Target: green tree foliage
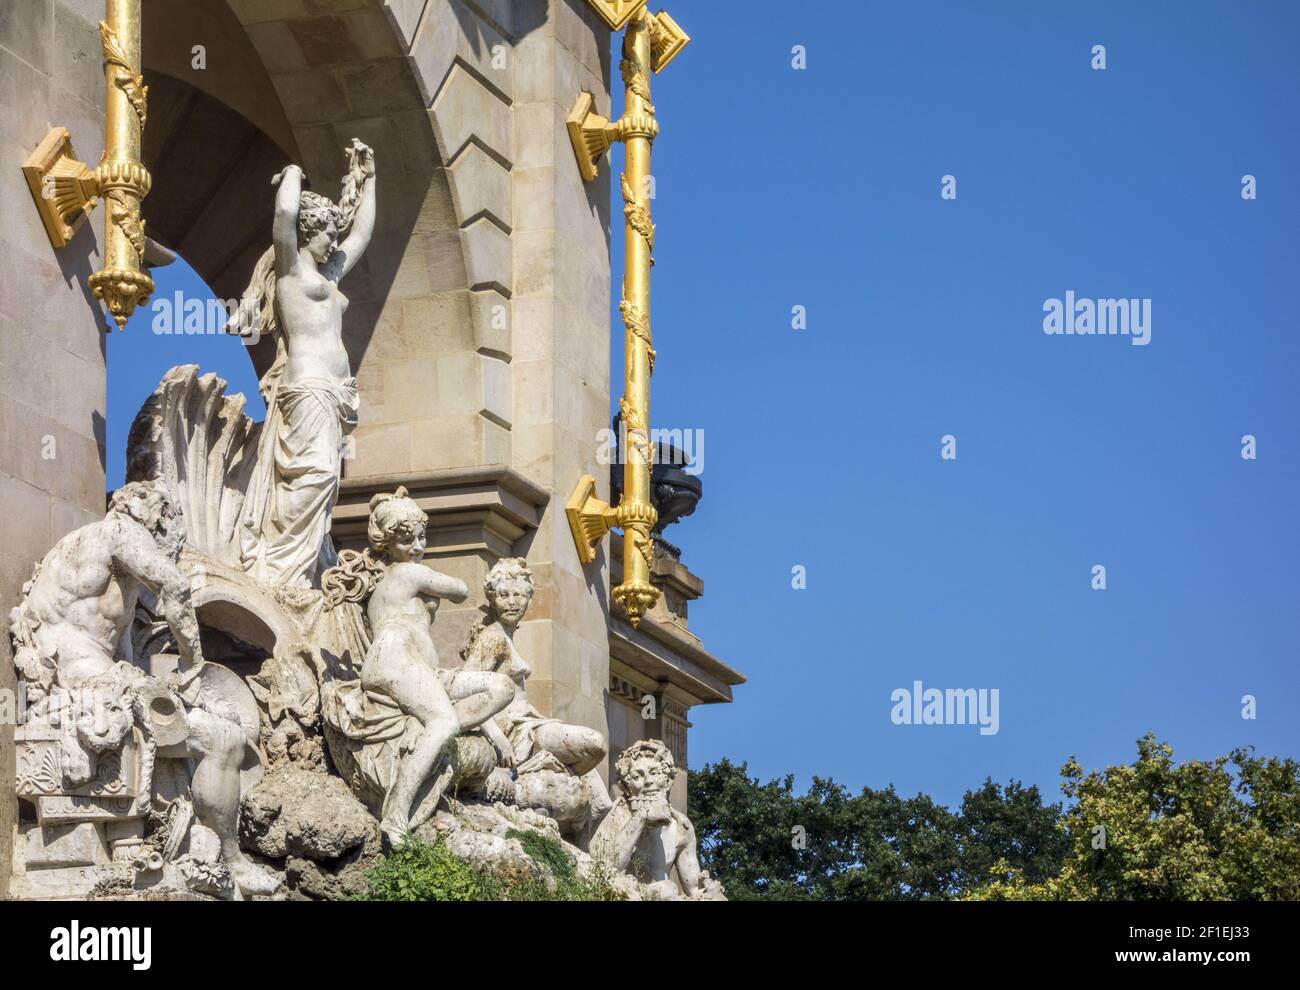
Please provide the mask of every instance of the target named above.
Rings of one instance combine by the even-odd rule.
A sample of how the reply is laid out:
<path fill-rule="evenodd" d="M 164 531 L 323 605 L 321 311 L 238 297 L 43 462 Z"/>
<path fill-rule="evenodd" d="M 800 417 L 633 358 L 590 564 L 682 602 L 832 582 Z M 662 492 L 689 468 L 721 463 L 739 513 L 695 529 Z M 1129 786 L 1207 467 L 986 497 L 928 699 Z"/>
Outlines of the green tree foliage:
<path fill-rule="evenodd" d="M 1011 781 L 1004 789 L 987 779 L 980 790 L 965 793 L 959 818 L 959 842 L 962 850 L 954 887 L 959 891 L 970 890 L 995 878 L 1008 879 L 1015 874 L 1034 882 L 1045 879 L 1061 867 L 1069 846 L 1068 839 L 1058 827 L 1061 814 L 1060 805 L 1044 805 L 1037 787 L 1024 788 L 1018 781 Z"/>
<path fill-rule="evenodd" d="M 816 778 L 806 794 L 795 795 L 792 776 L 762 784 L 748 776 L 747 766 L 725 760 L 690 773 L 690 812 L 699 836 L 702 865 L 725 884 L 732 899 L 898 900 L 964 898 L 976 899 L 1189 900 L 1300 899 L 1300 763 L 1288 758 L 1259 758 L 1242 748 L 1210 762 L 1174 762 L 1172 748 L 1149 734 L 1138 742 L 1137 761 L 1086 773 L 1073 757 L 1061 770 L 1067 806 L 1044 804 L 1038 790 L 1013 781 L 1004 788 L 988 779 L 952 812 L 923 795 L 903 799 L 891 788 L 852 794 L 833 781 Z"/>
<path fill-rule="evenodd" d="M 1073 757 L 1062 767 L 1062 790 L 1073 802 L 1059 826 L 1070 846 L 1061 870 L 1034 878 L 1026 871 L 1009 867 L 1003 876 L 970 894 L 977 899 L 1079 900 L 1300 900 L 1300 764 L 1291 759 L 1259 758 L 1243 748 L 1209 762 L 1189 761 L 1175 765 L 1172 748 L 1149 734 L 1139 741 L 1136 762 L 1085 773 Z"/>
<path fill-rule="evenodd" d="M 1066 844 L 1056 827 L 1060 806 L 1045 806 L 1037 789 L 1013 782 L 1005 789 L 989 780 L 977 791 L 967 793 L 957 814 L 923 795 L 903 799 L 891 788 L 863 791 L 856 796 L 832 781 L 816 777 L 806 795 L 795 795 L 792 776 L 762 784 L 748 776 L 747 765 L 724 760 L 690 773 L 690 814 L 699 836 L 702 865 L 724 882 L 732 899 L 905 900 L 951 898 L 994 875 L 1044 877 L 1058 869 Z"/>

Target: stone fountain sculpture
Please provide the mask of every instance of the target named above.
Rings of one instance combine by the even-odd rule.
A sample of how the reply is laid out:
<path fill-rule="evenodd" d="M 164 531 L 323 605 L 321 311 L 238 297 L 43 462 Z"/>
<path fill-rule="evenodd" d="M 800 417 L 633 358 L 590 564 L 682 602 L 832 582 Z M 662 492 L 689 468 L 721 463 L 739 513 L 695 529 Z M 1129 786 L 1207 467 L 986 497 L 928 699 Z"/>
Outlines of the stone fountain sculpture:
<path fill-rule="evenodd" d="M 544 716 L 526 697 L 530 668 L 513 641 L 533 597 L 532 575 L 522 557 L 498 561 L 487 574 L 484 617 L 471 633 L 456 667 L 441 666 L 430 633 L 440 599 L 466 600 L 466 584 L 423 565 L 427 516 L 402 488 L 372 500 L 367 550 L 336 553 L 329 535 L 346 439 L 356 423 L 357 393 L 341 338 L 345 299 L 337 284 L 366 250 L 375 222 L 374 158 L 369 148 L 353 140 L 339 205 L 303 189 L 304 175 L 292 165 L 278 175 L 273 239 L 228 330 L 249 337 L 273 334 L 278 356 L 261 383 L 268 418 L 253 424 L 219 378 L 186 365 L 170 370 L 137 416 L 127 445 L 128 482 L 114 495 L 106 519 L 65 536 L 41 561 L 9 623 L 27 713 L 17 732 L 17 793 L 36 813 L 21 825 L 16 896 L 118 896 L 144 888 L 168 897 L 344 897 L 364 890 L 366 867 L 410 834 L 444 841 L 455 854 L 480 866 L 554 880 L 521 845 L 519 832 L 535 832 L 559 843 L 580 872 L 611 870 L 626 897 L 703 899 L 717 890 L 697 868 L 690 822 L 665 807 L 672 757 L 634 747 L 620 760 L 625 795 L 612 803 L 599 771 L 607 750 L 602 733 Z"/>
<path fill-rule="evenodd" d="M 510 678 L 513 688 L 512 701 L 493 720 L 509 742 L 509 764 L 517 769 L 516 803 L 545 811 L 559 822 L 563 833 L 581 845 L 612 804 L 598 769 L 607 753 L 603 736 L 597 731 L 544 716 L 528 701 L 525 682 L 532 669 L 515 647 L 514 635 L 534 596 L 532 574 L 523 558 L 508 558 L 497 562 L 490 570 L 484 582 L 487 615 L 472 630 L 462 653 L 464 671 L 498 671 Z"/>
<path fill-rule="evenodd" d="M 225 397 L 225 383 L 190 366 L 172 369 L 135 419 L 128 445 L 128 484 L 118 492 L 106 520 L 66 536 L 42 561 L 10 623 L 22 688 L 37 701 L 21 729 L 18 794 L 36 806 L 37 823 L 23 834 L 21 889 L 83 895 L 97 884 L 152 886 L 227 896 L 262 896 L 274 892 L 279 881 L 247 860 L 239 845 L 240 800 L 256 787 L 264 771 L 266 728 L 258 695 L 284 697 L 282 672 L 310 670 L 313 691 L 330 665 L 345 668 L 365 652 L 364 616 L 327 607 L 319 588 L 319 574 L 336 560 L 328 529 L 338 489 L 344 440 L 355 423 L 357 396 L 342 339 L 343 296 L 337 283 L 357 263 L 370 240 L 375 220 L 374 155 L 354 139 L 346 151 L 349 166 L 339 205 L 304 189 L 302 171 L 291 164 L 278 175 L 272 241 L 228 330 L 245 336 L 274 335 L 278 357 L 261 383 L 269 416 L 257 425 L 243 415 L 243 397 Z M 268 622 L 276 637 L 265 678 L 247 681 L 222 664 L 205 663 L 196 609 L 207 599 Z M 117 868 L 134 863 L 134 878 Z M 197 761 L 190 776 L 181 760 Z"/>
<path fill-rule="evenodd" d="M 645 899 L 670 900 L 726 900 L 721 886 L 699 867 L 694 827 L 687 817 L 670 806 L 669 793 L 676 770 L 672 754 L 662 741 L 650 739 L 633 743 L 619 756 L 616 765 L 622 793 L 591 839 L 591 854 L 612 869 L 635 878 L 644 886 Z"/>
<path fill-rule="evenodd" d="M 273 180 L 277 189 L 272 245 L 259 260 L 240 305 L 225 329 L 253 342 L 268 335 L 276 342 L 276 359 L 259 384 L 268 411 L 265 421 L 255 424 L 243 414 L 243 396 L 225 397 L 225 382 L 190 365 L 171 369 L 138 415 L 128 443 L 128 479 L 159 479 L 169 488 L 190 524 L 188 545 L 208 560 L 242 570 L 261 585 L 285 588 L 319 588 L 320 574 L 337 562 L 329 531 L 347 438 L 356 425 L 358 395 L 341 332 L 347 301 L 337 283 L 358 263 L 373 234 L 376 206 L 375 166 L 372 150 L 354 138 L 346 153 L 349 167 L 339 205 L 303 188 L 304 177 L 297 165 L 289 165 Z"/>
<path fill-rule="evenodd" d="M 338 568 L 325 574 L 326 591 L 339 603 L 364 601 L 373 637 L 358 676 L 352 679 L 332 678 L 321 689 L 325 734 L 334 762 L 357 795 L 381 820 L 383 832 L 393 844 L 431 820 L 449 786 L 459 798 L 535 811 L 555 821 L 558 833 L 582 843 L 612 803 L 596 769 L 606 753 L 599 732 L 545 717 L 528 702 L 523 685 L 530 668 L 514 648 L 512 636 L 532 597 L 531 575 L 522 559 L 506 559 L 493 566 L 485 580 L 486 616 L 472 631 L 458 668 L 441 668 L 428 631 L 440 597 L 462 602 L 469 594 L 463 583 L 418 564 L 424 553 L 427 517 L 400 487 L 395 494 L 374 497 L 368 529 L 369 548 L 360 554 L 345 550 Z"/>
<path fill-rule="evenodd" d="M 116 491 L 105 519 L 67 534 L 39 563 L 9 621 L 16 664 L 29 706 L 26 721 L 18 729 L 17 794 L 35 805 L 38 823 L 25 831 L 27 873 L 36 894 L 87 893 L 100 865 L 137 862 L 146 881 L 171 861 L 189 888 L 230 895 L 267 895 L 277 889 L 278 881 L 246 859 L 238 846 L 237 829 L 240 799 L 245 785 L 240 773 L 256 740 L 257 718 L 248 719 L 251 696 L 228 670 L 204 662 L 189 582 L 175 565 L 184 539 L 184 523 L 162 486 L 133 482 Z M 176 669 L 166 678 L 135 666 L 128 633 L 142 590 L 156 596 L 179 650 Z M 154 816 L 162 818 L 160 850 L 145 849 L 146 826 Z M 195 818 L 217 845 L 203 853 L 201 836 L 191 833 Z"/>
<path fill-rule="evenodd" d="M 354 138 L 347 152 L 349 165 L 340 206 L 303 188 L 303 170 L 290 163 L 278 176 L 272 247 L 259 262 L 230 331 L 246 336 L 276 335 L 278 357 L 260 384 L 268 409 L 240 523 L 240 554 L 245 567 L 256 580 L 306 587 L 318 584 L 320 572 L 336 563 L 329 532 L 331 515 L 337 497 L 345 439 L 357 425 L 358 393 L 342 338 L 342 322 L 347 303 L 337 284 L 359 262 L 373 235 L 376 206 L 374 157 L 371 149 Z"/>
<path fill-rule="evenodd" d="M 440 598 L 462 601 L 469 596 L 464 583 L 422 565 L 427 517 L 400 487 L 395 494 L 374 497 L 369 528 L 370 556 L 363 571 L 368 577 L 362 588 L 372 637 L 358 679 L 325 683 L 322 703 L 331 753 L 361 797 L 380 814 L 382 831 L 391 844 L 399 845 L 409 831 L 430 818 L 462 759 L 444 758 L 444 749 L 459 735 L 480 727 L 498 759 L 508 754 L 508 742 L 492 718 L 514 699 L 513 684 L 503 675 L 489 670 L 443 670 L 429 632 Z"/>

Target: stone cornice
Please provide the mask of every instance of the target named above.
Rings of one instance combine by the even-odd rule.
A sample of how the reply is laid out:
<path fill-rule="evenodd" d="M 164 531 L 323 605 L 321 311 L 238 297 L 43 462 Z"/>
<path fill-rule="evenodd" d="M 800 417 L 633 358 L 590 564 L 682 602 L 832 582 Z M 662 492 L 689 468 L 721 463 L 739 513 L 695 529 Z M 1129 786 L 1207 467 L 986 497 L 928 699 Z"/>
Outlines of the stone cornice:
<path fill-rule="evenodd" d="M 394 491 L 399 484 L 406 487 L 412 499 L 429 515 L 428 542 L 430 552 L 448 552 L 486 548 L 498 557 L 511 555 L 515 541 L 539 526 L 543 511 L 550 497 L 548 492 L 504 464 L 411 473 L 397 473 L 343 478 L 333 518 L 332 534 L 340 546 L 363 546 L 370 501 L 375 494 Z"/>
<path fill-rule="evenodd" d="M 656 684 L 673 686 L 684 695 L 683 702 L 688 705 L 732 702 L 732 686 L 745 683 L 745 676 L 702 648 L 698 640 L 678 628 L 674 623 L 663 620 L 652 614 L 644 617 L 636 630 L 620 615 L 611 615 L 609 625 L 610 656 Z"/>
<path fill-rule="evenodd" d="M 639 628 L 634 629 L 616 604 L 612 604 L 608 625 L 611 657 L 650 681 L 662 686 L 671 685 L 684 694 L 683 703 L 687 705 L 729 702 L 733 700 L 731 688 L 746 681 L 745 676 L 705 649 L 699 639 L 687 627 L 684 615 L 675 615 L 663 601 L 642 617 Z M 656 556 L 651 579 L 658 586 L 672 590 L 687 600 L 699 597 L 703 591 L 703 581 L 678 561 L 666 556 Z M 623 536 L 614 532 L 611 536 L 611 581 L 621 579 L 620 548 Z"/>

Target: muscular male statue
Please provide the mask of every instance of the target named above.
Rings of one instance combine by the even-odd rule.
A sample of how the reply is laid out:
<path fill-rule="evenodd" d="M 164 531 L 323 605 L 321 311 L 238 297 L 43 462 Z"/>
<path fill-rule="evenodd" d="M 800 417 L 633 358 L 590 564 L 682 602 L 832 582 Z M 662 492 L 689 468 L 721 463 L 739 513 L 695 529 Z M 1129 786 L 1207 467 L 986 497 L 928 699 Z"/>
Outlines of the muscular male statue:
<path fill-rule="evenodd" d="M 21 604 L 11 612 L 11 630 L 15 643 L 15 664 L 23 678 L 44 695 L 55 687 L 71 691 L 95 685 L 121 685 L 126 692 L 150 679 L 133 661 L 129 629 L 142 587 L 154 593 L 176 640 L 180 659 L 175 688 L 183 702 L 189 732 L 184 755 L 198 761 L 190 784 L 195 816 L 220 838 L 222 856 L 235 882 L 244 894 L 270 894 L 279 883 L 246 859 L 238 848 L 237 832 L 240 795 L 239 771 L 248 737 L 238 722 L 209 709 L 199 677 L 204 661 L 188 581 L 176 566 L 184 536 L 183 522 L 160 483 L 132 482 L 115 492 L 105 520 L 82 527 L 62 538 L 42 560 Z"/>

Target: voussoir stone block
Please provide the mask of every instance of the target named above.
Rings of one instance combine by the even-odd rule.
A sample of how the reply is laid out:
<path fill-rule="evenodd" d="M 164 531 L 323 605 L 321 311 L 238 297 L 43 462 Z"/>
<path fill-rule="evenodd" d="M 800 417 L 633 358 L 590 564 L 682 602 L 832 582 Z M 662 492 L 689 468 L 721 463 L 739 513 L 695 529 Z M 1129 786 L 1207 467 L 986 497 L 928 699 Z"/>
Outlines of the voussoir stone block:
<path fill-rule="evenodd" d="M 511 172 L 477 144 L 470 143 L 448 169 L 449 177 L 457 214 L 463 222 L 485 214 L 508 232 L 512 226 L 512 195 Z"/>
<path fill-rule="evenodd" d="M 481 78 L 488 88 L 495 90 L 508 101 L 513 99 L 515 80 L 514 59 L 511 45 L 481 13 L 458 0 L 432 0 L 430 11 L 413 42 L 411 56 L 426 92 L 431 96 L 437 91 L 456 61 Z"/>
<path fill-rule="evenodd" d="M 488 218 L 482 218 L 469 226 L 462 233 L 466 269 L 471 290 L 495 288 L 508 297 L 513 283 L 512 270 L 513 266 L 510 236 Z"/>
<path fill-rule="evenodd" d="M 508 429 L 513 419 L 513 374 L 511 366 L 505 361 L 488 355 L 478 354 L 476 358 L 481 376 L 482 398 L 482 412 L 500 425 Z"/>
<path fill-rule="evenodd" d="M 305 0 L 226 0 L 242 23 L 247 24 L 270 21 L 275 21 L 306 16 L 309 12 Z"/>
<path fill-rule="evenodd" d="M 422 101 L 423 97 L 409 62 L 405 57 L 372 59 L 356 64 L 338 66 L 333 70 L 347 97 L 347 103 L 359 117 L 377 116 L 411 109 Z"/>
<path fill-rule="evenodd" d="M 374 0 L 303 0 L 309 15 L 340 13 L 355 10 L 371 8 Z"/>
<path fill-rule="evenodd" d="M 272 76 L 273 82 L 287 115 L 299 127 L 315 123 L 326 123 L 338 118 L 339 107 L 347 105 L 343 91 L 330 73 L 319 68 Z"/>
<path fill-rule="evenodd" d="M 408 51 L 415 40 L 415 33 L 419 25 L 421 14 L 428 0 L 383 0 L 384 12 L 392 23 L 397 35 Z"/>
<path fill-rule="evenodd" d="M 464 67 L 457 64 L 452 69 L 431 108 L 434 128 L 445 162 L 449 164 L 458 157 L 471 138 L 506 164 L 511 161 L 513 136 L 509 106 Z"/>
<path fill-rule="evenodd" d="M 362 9 L 342 12 L 332 16 L 322 16 L 285 22 L 304 60 L 312 66 L 404 55 L 404 51 L 392 24 L 383 11 L 375 9 Z"/>
<path fill-rule="evenodd" d="M 470 313 L 475 349 L 481 353 L 490 353 L 508 359 L 513 355 L 512 333 L 513 313 L 513 304 L 505 299 L 496 290 L 480 290 L 469 294 Z"/>
<path fill-rule="evenodd" d="M 289 26 L 289 22 L 279 21 L 246 24 L 245 30 L 269 75 L 276 75 L 307 68 L 307 63 Z"/>

